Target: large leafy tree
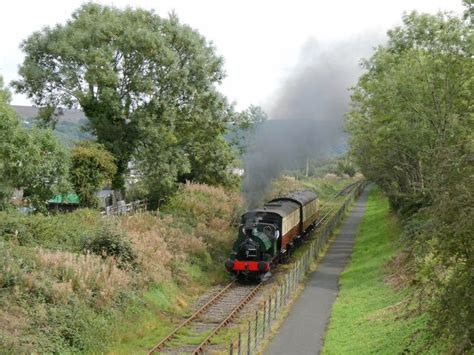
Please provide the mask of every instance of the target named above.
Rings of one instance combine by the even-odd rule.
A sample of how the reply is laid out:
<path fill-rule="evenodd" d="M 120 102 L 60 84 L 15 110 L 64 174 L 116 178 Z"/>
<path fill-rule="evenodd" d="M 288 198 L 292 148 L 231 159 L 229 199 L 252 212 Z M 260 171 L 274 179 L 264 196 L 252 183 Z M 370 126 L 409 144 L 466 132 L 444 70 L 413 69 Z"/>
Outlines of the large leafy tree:
<path fill-rule="evenodd" d="M 46 207 L 46 201 L 51 198 L 54 194 L 67 188 L 68 156 L 50 129 L 35 128 L 29 131 L 22 128 L 16 115 L 9 105 L 10 94 L 2 86 L 2 81 L 0 76 L 0 205 L 4 207 L 9 203 L 14 188 L 23 189 L 25 198 L 39 211 L 44 211 Z"/>
<path fill-rule="evenodd" d="M 389 44 L 385 47 L 380 47 L 372 57 L 363 64 L 367 72 L 361 77 L 352 97 L 353 108 L 349 116 L 348 127 L 352 135 L 352 144 L 355 154 L 365 174 L 379 183 L 388 193 L 394 206 L 415 209 L 433 200 L 432 180 L 437 178 L 437 156 L 448 147 L 454 147 L 455 142 L 466 138 L 466 129 L 472 128 L 472 94 L 473 90 L 472 31 L 468 25 L 458 18 L 440 14 L 435 16 L 412 13 L 404 17 L 405 26 L 389 31 Z"/>
<path fill-rule="evenodd" d="M 127 164 L 132 160 L 153 189 L 159 193 L 169 191 L 180 178 L 188 177 L 199 181 L 223 183 L 226 177 L 222 172 L 232 159 L 231 149 L 221 138 L 233 113 L 232 109 L 215 87 L 223 79 L 222 58 L 216 55 L 214 48 L 196 31 L 180 23 L 174 13 L 164 20 L 151 11 L 127 8 L 123 10 L 108 6 L 88 3 L 77 10 L 66 24 L 44 29 L 31 35 L 21 46 L 27 56 L 19 71 L 21 79 L 14 83 L 16 90 L 26 94 L 39 106 L 44 107 L 42 115 L 54 124 L 52 113 L 56 107 L 81 107 L 90 121 L 89 129 L 116 158 L 117 172 L 113 180 L 114 189 L 123 189 Z"/>

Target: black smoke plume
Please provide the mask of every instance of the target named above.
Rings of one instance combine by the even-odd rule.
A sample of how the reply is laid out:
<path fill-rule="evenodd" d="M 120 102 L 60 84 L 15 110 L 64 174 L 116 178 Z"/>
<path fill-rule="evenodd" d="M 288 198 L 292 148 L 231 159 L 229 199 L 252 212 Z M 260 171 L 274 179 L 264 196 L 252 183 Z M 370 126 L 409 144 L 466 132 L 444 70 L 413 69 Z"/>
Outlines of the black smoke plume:
<path fill-rule="evenodd" d="M 382 40 L 381 36 L 370 35 L 360 38 L 337 43 L 330 46 L 324 46 L 313 40 L 309 40 L 302 50 L 297 65 L 278 90 L 268 109 L 269 120 L 257 127 L 255 132 L 248 137 L 246 153 L 244 157 L 245 174 L 243 188 L 248 206 L 253 207 L 260 203 L 273 178 L 279 176 L 283 170 L 303 169 L 308 161 L 316 161 L 344 153 L 347 149 L 347 137 L 343 130 L 344 115 L 348 110 L 350 98 L 349 88 L 355 85 L 361 72 L 359 63 L 362 58 L 370 56 L 373 47 Z"/>

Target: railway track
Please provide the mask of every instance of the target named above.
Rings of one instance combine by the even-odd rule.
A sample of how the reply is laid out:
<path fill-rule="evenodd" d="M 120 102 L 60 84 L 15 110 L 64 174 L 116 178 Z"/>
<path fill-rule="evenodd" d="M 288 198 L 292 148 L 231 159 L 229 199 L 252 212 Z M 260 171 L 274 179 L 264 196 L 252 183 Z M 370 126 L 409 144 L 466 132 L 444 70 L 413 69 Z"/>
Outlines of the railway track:
<path fill-rule="evenodd" d="M 337 199 L 342 197 L 342 201 L 344 201 L 345 197 L 355 189 L 358 188 L 362 181 L 357 181 L 350 184 L 345 187 L 330 198 L 320 207 L 321 210 L 325 210 L 323 214 L 316 223 L 315 229 L 321 227 L 329 218 L 340 206 L 341 204 L 340 202 L 334 203 Z"/>
<path fill-rule="evenodd" d="M 202 354 L 208 347 L 215 336 L 236 317 L 249 301 L 253 299 L 261 287 L 262 283 L 255 285 L 243 285 L 236 282 L 232 281 L 212 296 L 211 299 L 204 304 L 189 317 L 181 322 L 178 326 L 148 352 L 148 354 L 160 353 L 173 354 Z M 326 223 L 340 206 L 339 200 L 341 196 L 344 202 L 347 195 L 360 185 L 360 181 L 347 186 L 330 198 L 322 207 L 326 207 L 324 213 L 316 223 L 314 229 L 321 227 Z"/>
<path fill-rule="evenodd" d="M 199 354 L 204 352 L 211 342 L 213 337 L 223 328 L 231 322 L 235 317 L 245 306 L 256 295 L 262 284 L 252 285 L 242 285 L 232 281 L 216 293 L 213 297 L 190 316 L 182 322 L 170 333 L 150 350 L 148 354 L 160 353 L 177 354 Z M 174 341 L 178 338 L 186 337 L 189 332 L 193 334 L 191 342 L 199 345 L 183 345 L 175 344 Z"/>

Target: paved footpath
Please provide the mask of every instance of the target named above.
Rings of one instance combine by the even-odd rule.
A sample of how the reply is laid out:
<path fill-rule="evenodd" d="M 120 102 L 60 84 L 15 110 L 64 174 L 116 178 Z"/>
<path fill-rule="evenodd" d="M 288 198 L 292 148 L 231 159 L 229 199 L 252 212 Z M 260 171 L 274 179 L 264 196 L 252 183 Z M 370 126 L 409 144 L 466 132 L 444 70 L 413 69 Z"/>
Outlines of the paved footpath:
<path fill-rule="evenodd" d="M 332 305 L 337 296 L 339 285 L 339 276 L 349 260 L 353 247 L 355 235 L 366 205 L 368 192 L 366 188 L 342 224 L 340 232 L 333 242 L 316 271 L 310 274 L 303 291 L 300 296 L 295 302 L 287 318 L 268 346 L 265 352 L 266 355 L 295 355 L 318 354 L 321 350 L 326 327 L 329 318 Z"/>

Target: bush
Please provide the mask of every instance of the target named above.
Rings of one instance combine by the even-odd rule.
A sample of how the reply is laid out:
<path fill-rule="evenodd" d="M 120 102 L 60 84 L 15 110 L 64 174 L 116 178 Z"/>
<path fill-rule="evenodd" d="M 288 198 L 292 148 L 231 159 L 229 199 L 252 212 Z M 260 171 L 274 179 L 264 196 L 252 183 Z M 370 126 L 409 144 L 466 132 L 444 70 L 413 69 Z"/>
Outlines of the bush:
<path fill-rule="evenodd" d="M 86 209 L 80 209 L 72 213 L 55 215 L 44 215 L 40 214 L 28 215 L 24 215 L 16 211 L 0 212 L 0 238 L 7 241 L 11 241 L 22 246 L 41 246 L 51 249 L 75 252 L 80 252 L 85 239 L 99 232 L 102 224 L 104 223 L 98 212 Z"/>
<path fill-rule="evenodd" d="M 123 233 L 122 233 L 115 227 L 106 224 L 98 233 L 84 242 L 83 251 L 89 251 L 104 258 L 111 257 L 115 258 L 119 267 L 122 268 L 136 268 L 137 264 L 136 260 L 137 256 L 132 247 L 130 242 Z"/>

